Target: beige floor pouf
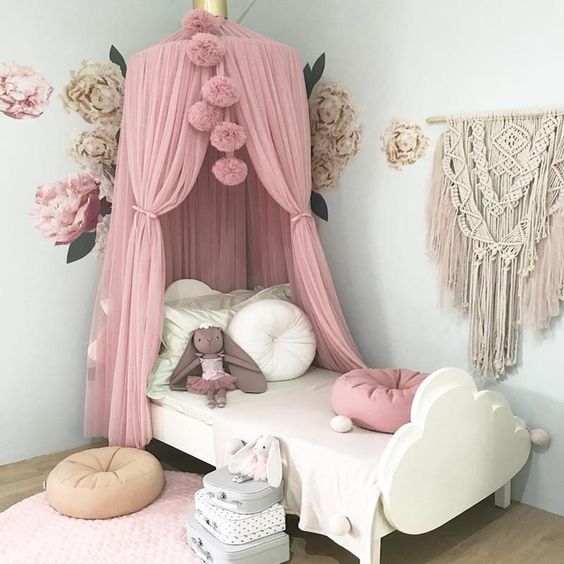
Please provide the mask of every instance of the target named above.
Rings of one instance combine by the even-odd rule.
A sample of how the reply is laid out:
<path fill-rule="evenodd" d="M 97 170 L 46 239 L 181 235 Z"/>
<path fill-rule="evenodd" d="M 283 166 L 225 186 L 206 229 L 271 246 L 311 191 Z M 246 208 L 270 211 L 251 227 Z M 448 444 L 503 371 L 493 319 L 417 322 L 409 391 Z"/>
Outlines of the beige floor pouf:
<path fill-rule="evenodd" d="M 73 517 L 87 519 L 106 519 L 136 512 L 151 503 L 160 493 L 164 484 L 164 476 L 162 468 L 158 460 L 148 452 L 139 449 L 120 447 L 105 447 L 82 451 L 69 456 L 58 464 L 48 476 L 46 490 L 47 498 L 52 507 L 62 514 Z"/>

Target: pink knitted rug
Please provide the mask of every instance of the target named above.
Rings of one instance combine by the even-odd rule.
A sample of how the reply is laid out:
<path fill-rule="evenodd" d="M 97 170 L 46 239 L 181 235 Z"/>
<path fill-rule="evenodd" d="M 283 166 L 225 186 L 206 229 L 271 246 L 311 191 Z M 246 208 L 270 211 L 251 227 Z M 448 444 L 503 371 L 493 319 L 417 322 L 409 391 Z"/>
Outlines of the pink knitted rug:
<path fill-rule="evenodd" d="M 89 521 L 62 516 L 49 506 L 43 493 L 31 497 L 0 513 L 0 563 L 5 564 L 139 564 L 145 563 L 158 564 L 195 564 L 200 562 L 187 546 L 184 521 L 186 514 L 193 509 L 193 493 L 202 486 L 202 477 L 192 474 L 177 472 L 166 472 L 166 485 L 158 499 L 144 509 L 134 514 L 113 519 Z"/>

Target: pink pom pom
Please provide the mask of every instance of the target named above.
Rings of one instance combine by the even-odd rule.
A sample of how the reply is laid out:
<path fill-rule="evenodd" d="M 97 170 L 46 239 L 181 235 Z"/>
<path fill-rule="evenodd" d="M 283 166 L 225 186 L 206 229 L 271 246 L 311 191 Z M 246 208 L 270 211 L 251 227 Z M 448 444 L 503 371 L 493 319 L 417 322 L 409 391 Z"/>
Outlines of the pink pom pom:
<path fill-rule="evenodd" d="M 244 161 L 235 157 L 224 157 L 217 160 L 212 167 L 212 171 L 217 180 L 223 184 L 229 186 L 234 186 L 243 182 L 247 176 L 247 166 Z"/>
<path fill-rule="evenodd" d="M 227 107 L 236 103 L 239 99 L 239 91 L 235 82 L 227 76 L 214 76 L 205 83 L 202 89 L 202 96 L 209 103 L 219 107 Z"/>
<path fill-rule="evenodd" d="M 199 101 L 191 106 L 188 111 L 188 121 L 193 127 L 199 131 L 211 131 L 222 119 L 222 112 L 221 108 L 211 105 L 204 101 Z"/>
<path fill-rule="evenodd" d="M 225 47 L 221 40 L 214 35 L 207 33 L 198 33 L 189 41 L 187 50 L 189 59 L 196 65 L 208 67 L 217 65 L 225 55 Z"/>
<path fill-rule="evenodd" d="M 210 138 L 211 145 L 220 151 L 225 152 L 232 152 L 242 147 L 246 141 L 246 135 L 243 127 L 237 124 L 227 121 L 223 121 L 216 126 L 211 133 Z"/>
<path fill-rule="evenodd" d="M 221 26 L 223 22 L 221 18 L 201 9 L 194 9 L 184 17 L 182 23 L 183 28 L 189 37 L 191 37 L 198 33 L 207 33 L 218 34 Z"/>

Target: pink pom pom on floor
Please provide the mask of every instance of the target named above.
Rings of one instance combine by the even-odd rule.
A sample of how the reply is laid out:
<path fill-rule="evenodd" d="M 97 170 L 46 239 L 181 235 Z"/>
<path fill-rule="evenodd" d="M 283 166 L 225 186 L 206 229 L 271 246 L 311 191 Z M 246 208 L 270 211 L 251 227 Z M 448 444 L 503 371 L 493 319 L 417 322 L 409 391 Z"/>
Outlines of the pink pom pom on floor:
<path fill-rule="evenodd" d="M 224 157 L 217 160 L 212 167 L 212 172 L 218 181 L 227 186 L 234 186 L 242 183 L 246 179 L 248 170 L 246 163 L 242 160 L 235 157 Z"/>
<path fill-rule="evenodd" d="M 225 55 L 225 47 L 221 40 L 214 35 L 207 33 L 196 33 L 188 44 L 187 52 L 190 61 L 196 65 L 207 67 L 216 66 Z"/>
<path fill-rule="evenodd" d="M 231 78 L 224 76 L 214 76 L 206 82 L 202 88 L 202 96 L 209 103 L 219 107 L 227 107 L 236 103 L 239 99 L 239 90 L 236 84 Z"/>
<path fill-rule="evenodd" d="M 213 147 L 223 152 L 232 152 L 242 147 L 246 141 L 246 134 L 244 128 L 237 124 L 228 121 L 224 121 L 215 126 L 210 136 L 210 141 Z"/>
<path fill-rule="evenodd" d="M 199 131 L 210 131 L 221 121 L 223 112 L 222 112 L 221 108 L 211 105 L 204 101 L 199 101 L 191 106 L 188 111 L 188 121 L 193 127 Z"/>
<path fill-rule="evenodd" d="M 185 32 L 191 37 L 198 33 L 207 33 L 218 34 L 223 21 L 221 18 L 201 9 L 194 9 L 185 16 L 182 21 L 182 26 Z"/>

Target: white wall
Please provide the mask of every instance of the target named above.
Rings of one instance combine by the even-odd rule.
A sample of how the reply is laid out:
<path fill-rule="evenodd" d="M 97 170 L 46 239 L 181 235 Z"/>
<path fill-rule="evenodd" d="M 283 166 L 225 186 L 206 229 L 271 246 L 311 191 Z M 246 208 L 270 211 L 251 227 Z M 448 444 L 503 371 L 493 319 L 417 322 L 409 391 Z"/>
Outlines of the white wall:
<path fill-rule="evenodd" d="M 76 446 L 84 442 L 82 430 L 86 348 L 99 262 L 92 256 L 71 265 L 65 265 L 66 247 L 53 248 L 34 229 L 27 213 L 32 204 L 36 186 L 77 171 L 77 167 L 66 153 L 71 138 L 87 125 L 78 116 L 65 113 L 58 95 L 69 78 L 69 70 L 78 68 L 83 59 L 106 61 L 109 48 L 112 43 L 127 57 L 167 36 L 178 28 L 181 16 L 192 6 L 190 0 L 100 0 L 93 2 L 86 0 L 25 0 L 18 2 L 0 1 L 0 60 L 36 66 L 55 87 L 55 93 L 45 114 L 37 119 L 13 120 L 0 113 L 0 191 L 1 197 L 0 244 L 0 350 L 2 362 L 0 373 L 0 464 Z"/>
<path fill-rule="evenodd" d="M 427 115 L 559 106 L 564 104 L 563 43 L 564 3 L 558 0 L 425 0 L 346 0 L 289 0 L 279 1 L 259 0 L 244 22 L 247 26 L 297 48 L 305 61 L 313 62 L 322 51 L 327 52 L 327 75 L 347 85 L 361 110 L 366 129 L 364 149 L 345 174 L 340 191 L 327 195 L 331 222 L 319 228 L 348 321 L 365 360 L 373 366 L 404 366 L 428 371 L 447 365 L 467 366 L 467 322 L 457 314 L 439 309 L 435 266 L 426 255 L 424 214 L 433 156 L 399 172 L 388 169 L 378 139 L 393 117 L 413 119 L 422 124 Z M 516 494 L 526 502 L 564 515 L 564 326 L 561 318 L 544 338 L 525 333 L 521 367 L 498 387 L 507 395 L 515 410 L 532 426 L 546 427 L 553 434 L 553 445 L 547 453 L 534 453 L 530 464 L 516 482 Z M 435 142 L 442 126 L 427 126 L 426 131 Z"/>

